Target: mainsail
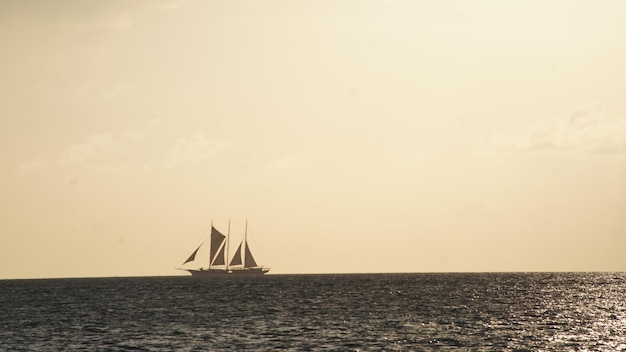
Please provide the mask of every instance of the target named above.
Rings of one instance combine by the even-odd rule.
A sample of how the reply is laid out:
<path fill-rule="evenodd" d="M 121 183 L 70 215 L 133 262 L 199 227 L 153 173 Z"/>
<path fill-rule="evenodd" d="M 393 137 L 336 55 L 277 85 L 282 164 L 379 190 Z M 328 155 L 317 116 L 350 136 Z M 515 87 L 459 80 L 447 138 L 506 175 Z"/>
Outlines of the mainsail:
<path fill-rule="evenodd" d="M 226 237 L 222 234 L 214 227 L 212 227 L 211 234 L 210 262 L 213 265 L 225 265 L 225 253 L 224 248 L 222 245 L 225 241 Z"/>
<path fill-rule="evenodd" d="M 235 266 L 243 264 L 244 268 L 249 268 L 258 266 L 254 258 L 253 257 L 246 240 L 243 240 L 239 245 L 230 263 L 230 266 Z M 242 261 L 242 246 L 244 250 L 245 255 Z"/>
<path fill-rule="evenodd" d="M 245 247 L 245 259 L 244 263 L 246 264 L 243 266 L 247 268 L 252 267 L 256 267 L 257 265 L 250 251 L 246 240 Z"/>
<path fill-rule="evenodd" d="M 217 254 L 214 258 L 211 264 L 214 265 L 225 265 L 225 247 L 223 244 L 220 248 L 219 252 Z"/>

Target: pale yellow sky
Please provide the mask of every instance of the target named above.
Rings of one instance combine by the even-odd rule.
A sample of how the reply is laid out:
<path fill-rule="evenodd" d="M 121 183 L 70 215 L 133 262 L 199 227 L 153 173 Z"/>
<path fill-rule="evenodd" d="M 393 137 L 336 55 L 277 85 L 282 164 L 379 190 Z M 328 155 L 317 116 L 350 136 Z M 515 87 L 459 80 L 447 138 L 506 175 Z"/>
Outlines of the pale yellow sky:
<path fill-rule="evenodd" d="M 626 3 L 622 1 L 289 1 L 3 1 L 0 7 L 0 278 L 150 275 L 170 275 L 208 234 L 211 219 L 224 233 L 230 218 L 234 235 L 240 238 L 247 218 L 256 261 L 271 267 L 273 273 L 496 271 L 626 271 L 626 38 Z"/>

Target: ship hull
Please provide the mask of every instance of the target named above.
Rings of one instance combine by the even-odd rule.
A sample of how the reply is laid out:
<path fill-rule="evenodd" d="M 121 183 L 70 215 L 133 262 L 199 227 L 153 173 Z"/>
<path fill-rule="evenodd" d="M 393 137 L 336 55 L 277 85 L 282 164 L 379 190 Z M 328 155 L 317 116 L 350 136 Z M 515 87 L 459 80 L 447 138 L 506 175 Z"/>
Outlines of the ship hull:
<path fill-rule="evenodd" d="M 267 273 L 270 270 L 267 268 L 247 268 L 245 269 L 224 270 L 214 269 L 198 270 L 192 269 L 186 270 L 194 277 L 219 277 L 242 276 L 261 276 Z"/>
<path fill-rule="evenodd" d="M 228 275 L 228 271 L 224 270 L 206 269 L 208 270 L 199 270 L 189 269 L 191 270 L 186 270 L 190 273 L 195 277 L 225 277 Z"/>
<path fill-rule="evenodd" d="M 267 268 L 246 268 L 248 269 L 231 270 L 230 273 L 231 274 L 235 276 L 261 276 L 267 273 L 270 270 Z"/>

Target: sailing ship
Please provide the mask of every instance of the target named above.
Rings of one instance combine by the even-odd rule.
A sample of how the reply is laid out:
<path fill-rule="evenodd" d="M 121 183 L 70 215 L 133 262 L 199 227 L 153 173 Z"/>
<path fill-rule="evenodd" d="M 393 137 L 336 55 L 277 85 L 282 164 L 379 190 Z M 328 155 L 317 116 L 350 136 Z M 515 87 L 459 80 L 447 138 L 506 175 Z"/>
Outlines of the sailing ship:
<path fill-rule="evenodd" d="M 182 265 L 183 267 L 176 269 L 187 271 L 193 276 L 204 277 L 216 277 L 232 275 L 243 275 L 258 276 L 266 274 L 270 269 L 257 265 L 248 245 L 247 236 L 247 220 L 244 237 L 237 249 L 229 262 L 227 257 L 229 249 L 230 225 L 230 221 L 229 223 L 227 235 L 224 235 L 211 224 L 211 234 L 209 239 L 200 244 Z M 195 258 L 202 247 L 203 251 L 206 244 L 209 246 L 209 256 L 208 267 L 185 268 L 184 266 L 188 263 L 194 264 L 201 261 Z"/>

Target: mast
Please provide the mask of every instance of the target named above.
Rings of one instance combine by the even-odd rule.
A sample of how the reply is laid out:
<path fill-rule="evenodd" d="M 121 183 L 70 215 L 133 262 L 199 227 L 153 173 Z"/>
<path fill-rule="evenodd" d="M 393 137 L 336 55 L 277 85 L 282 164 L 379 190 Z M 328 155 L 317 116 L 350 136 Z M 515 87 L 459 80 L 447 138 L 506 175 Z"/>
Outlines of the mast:
<path fill-rule="evenodd" d="M 226 250 L 225 254 L 226 258 L 225 263 L 226 267 L 225 267 L 227 272 L 228 270 L 229 261 L 228 259 L 229 247 L 230 229 L 230 219 L 228 225 L 228 230 L 226 240 Z"/>
<path fill-rule="evenodd" d="M 210 235 L 208 236 L 212 237 L 213 226 L 213 220 L 211 220 L 211 224 Z M 212 262 L 211 264 L 213 257 L 212 259 L 210 255 L 209 260 L 209 269 L 211 269 L 211 266 Z M 212 250 L 212 243 L 211 243 L 210 244 L 210 250 Z M 212 238 L 211 237 L 211 241 L 210 242 L 212 242 Z"/>
<path fill-rule="evenodd" d="M 246 268 L 246 262 L 245 250 L 247 247 L 247 232 L 248 222 L 246 218 L 244 237 L 243 247 L 244 246 L 242 253 L 243 255 L 243 268 Z"/>

